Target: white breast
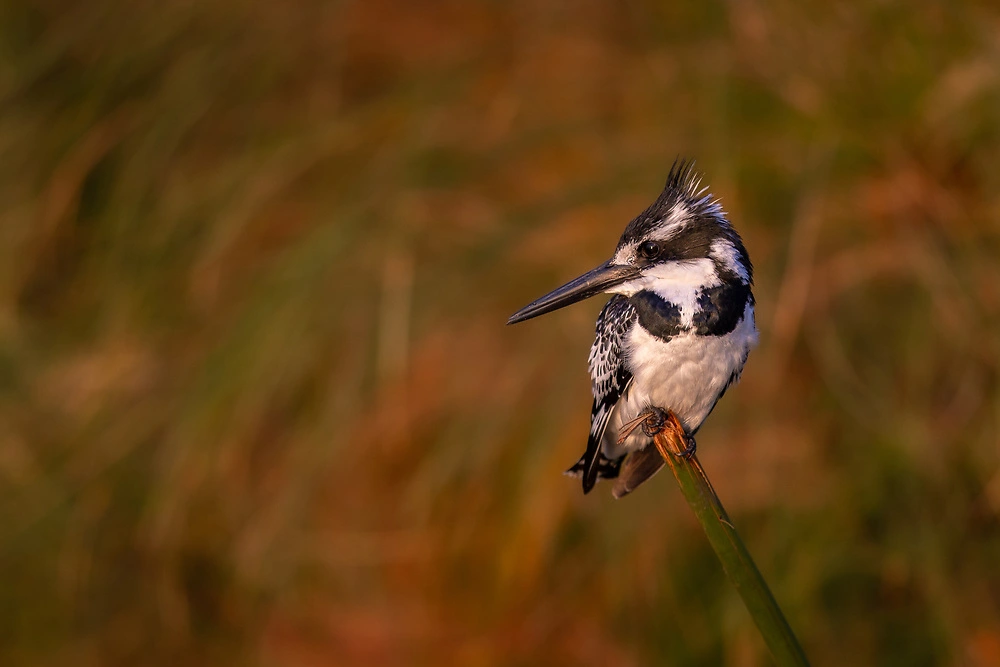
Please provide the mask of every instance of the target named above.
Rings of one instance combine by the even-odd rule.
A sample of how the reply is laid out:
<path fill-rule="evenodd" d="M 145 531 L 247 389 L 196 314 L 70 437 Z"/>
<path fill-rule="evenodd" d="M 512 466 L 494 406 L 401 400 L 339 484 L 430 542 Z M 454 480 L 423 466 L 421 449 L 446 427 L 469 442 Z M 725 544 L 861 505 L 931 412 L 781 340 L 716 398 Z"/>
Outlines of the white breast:
<path fill-rule="evenodd" d="M 719 396 L 735 372 L 738 376 L 751 348 L 756 345 L 758 338 L 752 305 L 748 304 L 741 320 L 733 331 L 723 336 L 700 336 L 688 331 L 665 341 L 648 333 L 640 325 L 633 326 L 625 341 L 626 363 L 634 378 L 626 395 L 618 402 L 607 429 L 602 447 L 605 456 L 614 460 L 627 452 L 644 447 L 650 441 L 638 428 L 621 446 L 617 445 L 618 434 L 623 423 L 631 420 L 652 405 L 673 411 L 689 433 L 696 430 L 712 410 Z"/>

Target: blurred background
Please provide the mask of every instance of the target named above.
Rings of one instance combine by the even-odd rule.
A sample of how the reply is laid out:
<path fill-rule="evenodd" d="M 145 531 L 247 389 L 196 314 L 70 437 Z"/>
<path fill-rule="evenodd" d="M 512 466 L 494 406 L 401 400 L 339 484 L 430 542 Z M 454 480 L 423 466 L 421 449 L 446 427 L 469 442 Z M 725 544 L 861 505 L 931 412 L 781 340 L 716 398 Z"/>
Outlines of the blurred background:
<path fill-rule="evenodd" d="M 624 225 L 656 196 L 676 155 L 692 157 L 742 233 L 756 266 L 760 348 L 699 436 L 701 460 L 816 665 L 1000 665 L 1000 9 L 992 2 L 937 3 L 770 0 L 598 3 L 549 0 L 320 2 L 11 0 L 0 5 L 0 663 L 7 665 L 767 665 L 766 649 L 668 474 L 617 503 L 604 485 L 587 497 L 562 473 L 584 450 L 591 401 L 586 359 L 601 298 L 514 328 L 503 326 L 510 312 L 608 257 Z"/>

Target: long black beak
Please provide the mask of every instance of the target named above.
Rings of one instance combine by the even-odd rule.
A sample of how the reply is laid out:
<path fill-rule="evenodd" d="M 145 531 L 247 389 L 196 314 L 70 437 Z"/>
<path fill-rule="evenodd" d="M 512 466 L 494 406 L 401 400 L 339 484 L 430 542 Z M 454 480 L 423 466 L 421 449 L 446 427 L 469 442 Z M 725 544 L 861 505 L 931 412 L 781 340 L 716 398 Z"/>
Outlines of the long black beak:
<path fill-rule="evenodd" d="M 531 303 L 515 313 L 509 318 L 507 324 L 513 324 L 551 312 L 605 291 L 609 288 L 639 276 L 639 270 L 633 266 L 613 264 L 609 261 Z"/>

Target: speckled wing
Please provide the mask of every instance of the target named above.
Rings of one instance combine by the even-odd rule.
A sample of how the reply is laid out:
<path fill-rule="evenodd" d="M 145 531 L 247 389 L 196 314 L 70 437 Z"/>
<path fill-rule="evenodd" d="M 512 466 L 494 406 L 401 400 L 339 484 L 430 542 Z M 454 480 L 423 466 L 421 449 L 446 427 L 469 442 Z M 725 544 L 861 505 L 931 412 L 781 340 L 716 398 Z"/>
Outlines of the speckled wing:
<path fill-rule="evenodd" d="M 606 305 L 598 317 L 595 338 L 589 357 L 589 365 L 594 396 L 591 425 L 586 452 L 577 464 L 566 472 L 572 475 L 580 474 L 584 493 L 590 492 L 598 477 L 610 478 L 617 476 L 620 461 L 610 461 L 601 454 L 601 443 L 614 408 L 631 383 L 633 377 L 624 365 L 623 340 L 638 314 L 623 295 L 615 295 Z"/>

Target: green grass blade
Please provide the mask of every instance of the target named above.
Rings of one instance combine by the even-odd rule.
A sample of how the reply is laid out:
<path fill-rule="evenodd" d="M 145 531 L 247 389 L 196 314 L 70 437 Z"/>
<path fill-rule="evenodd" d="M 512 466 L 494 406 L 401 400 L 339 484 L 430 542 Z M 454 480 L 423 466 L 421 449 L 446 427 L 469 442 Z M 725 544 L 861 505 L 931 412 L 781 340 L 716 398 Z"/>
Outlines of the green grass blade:
<path fill-rule="evenodd" d="M 654 442 L 673 473 L 687 502 L 702 526 L 729 579 L 736 588 L 765 641 L 778 667 L 808 665 L 808 661 L 798 641 L 769 588 L 728 516 L 705 472 L 696 456 L 685 457 L 677 455 L 684 450 L 683 430 L 671 413 L 664 430 L 655 435 Z"/>

